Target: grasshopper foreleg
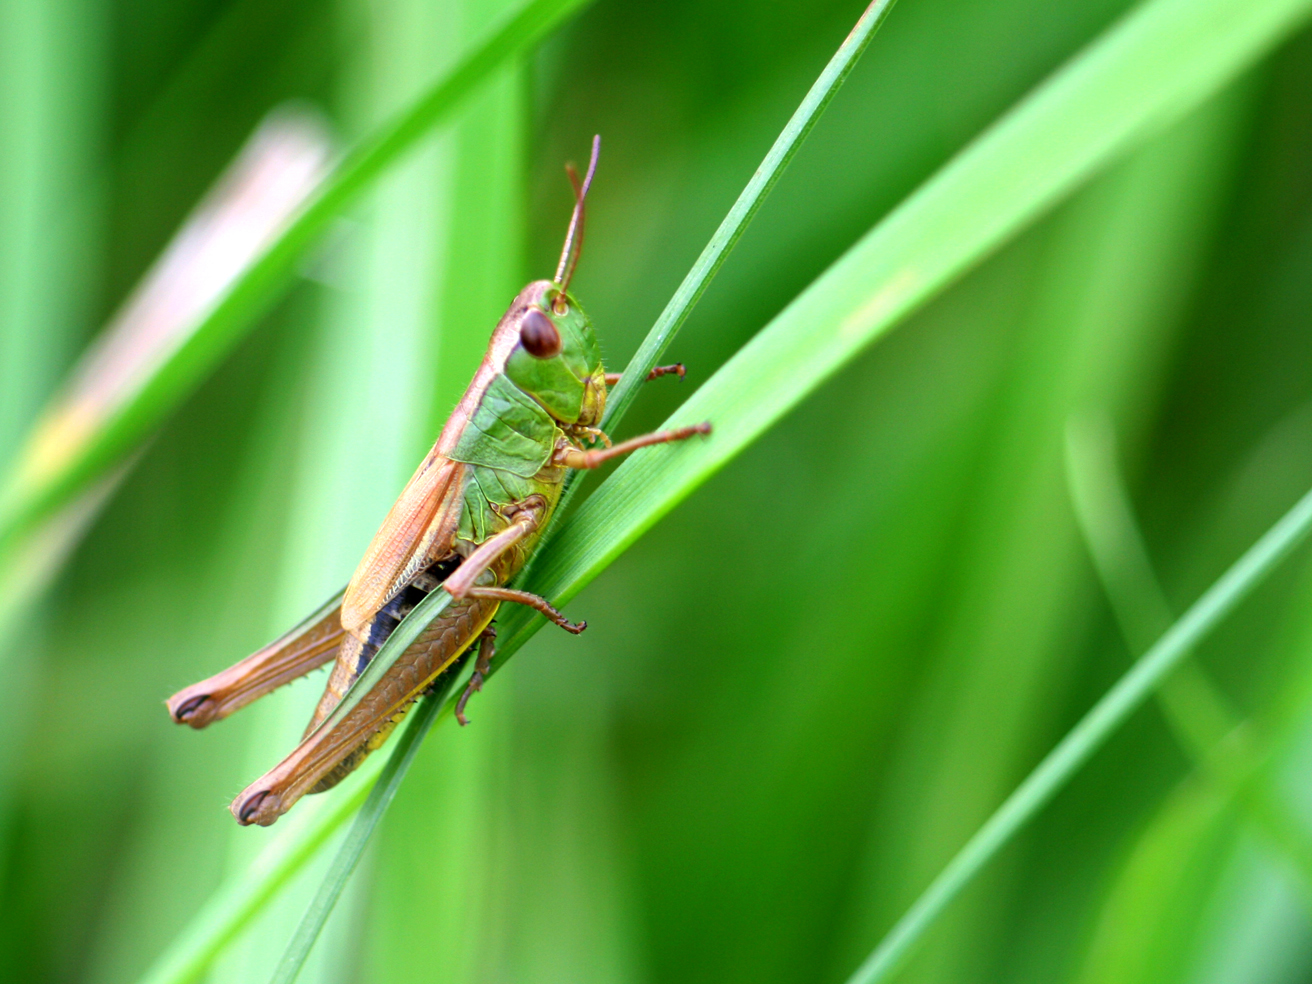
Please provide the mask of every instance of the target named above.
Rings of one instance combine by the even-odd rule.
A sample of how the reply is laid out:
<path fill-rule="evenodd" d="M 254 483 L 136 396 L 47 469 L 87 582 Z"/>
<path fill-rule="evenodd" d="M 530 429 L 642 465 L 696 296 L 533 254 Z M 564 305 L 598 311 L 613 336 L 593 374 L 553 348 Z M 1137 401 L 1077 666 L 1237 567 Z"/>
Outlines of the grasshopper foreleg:
<path fill-rule="evenodd" d="M 464 713 L 467 702 L 474 693 L 481 691 L 483 683 L 490 671 L 491 663 L 495 655 L 495 645 L 496 631 L 493 625 L 489 625 L 482 631 L 474 671 L 464 692 L 456 705 L 455 716 L 460 726 L 466 726 L 469 722 Z"/>
<path fill-rule="evenodd" d="M 677 375 L 680 380 L 684 378 L 686 369 L 682 362 L 670 365 L 653 367 L 647 375 L 645 381 L 651 381 L 666 375 Z M 620 381 L 622 373 L 606 373 L 605 378 L 607 386 L 614 386 Z"/>
<path fill-rule="evenodd" d="M 644 447 L 684 440 L 699 434 L 704 435 L 710 433 L 711 427 L 709 422 L 668 431 L 660 431 L 636 437 L 604 449 L 583 450 L 571 445 L 558 447 L 553 459 L 555 464 L 577 469 L 594 469 L 606 461 Z"/>

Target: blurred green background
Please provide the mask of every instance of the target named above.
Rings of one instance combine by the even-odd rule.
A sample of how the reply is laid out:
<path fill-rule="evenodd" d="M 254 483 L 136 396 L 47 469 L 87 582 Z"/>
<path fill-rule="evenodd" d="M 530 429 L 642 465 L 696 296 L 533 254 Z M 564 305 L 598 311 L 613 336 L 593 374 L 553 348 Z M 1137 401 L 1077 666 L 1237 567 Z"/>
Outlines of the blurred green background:
<path fill-rule="evenodd" d="M 1312 483 L 1312 41 L 1307 30 L 1207 105 L 1102 175 L 850 366 L 641 541 L 568 608 L 591 625 L 580 639 L 543 631 L 470 707 L 471 728 L 440 727 L 429 739 L 301 980 L 308 982 L 841 982 L 961 843 L 1135 656 L 1121 638 L 1076 526 L 1063 465 L 1071 415 L 1109 416 L 1149 551 L 1178 613 Z M 340 586 L 476 366 L 489 331 L 521 283 L 552 272 L 572 200 L 560 165 L 604 138 L 576 286 L 615 369 L 630 355 L 860 8 L 849 0 L 784 4 L 600 1 L 499 77 L 342 219 L 294 288 L 154 440 L 50 589 L 6 642 L 0 793 L 0 969 L 12 981 L 135 981 L 227 874 L 241 869 L 273 832 L 234 827 L 226 802 L 295 743 L 322 684 L 314 677 L 199 735 L 169 725 L 161 699 L 267 641 Z M 501 0 L 197 0 L 7 0 L 0 10 L 0 456 L 9 457 L 60 379 L 268 112 L 291 101 L 346 146 L 405 104 L 505 7 Z M 1206 778 L 1153 707 L 1139 714 L 935 927 L 900 979 L 918 982 L 1287 982 L 1312 980 L 1312 883 Z M 1129 7 L 1120 0 L 902 0 L 671 350 L 690 376 L 647 388 L 623 430 L 648 431 L 866 229 L 982 128 Z M 1299 553 L 1198 654 L 1271 764 L 1267 780 L 1312 833 L 1312 565 Z M 264 981 L 323 872 L 308 870 L 212 970 L 211 981 Z"/>

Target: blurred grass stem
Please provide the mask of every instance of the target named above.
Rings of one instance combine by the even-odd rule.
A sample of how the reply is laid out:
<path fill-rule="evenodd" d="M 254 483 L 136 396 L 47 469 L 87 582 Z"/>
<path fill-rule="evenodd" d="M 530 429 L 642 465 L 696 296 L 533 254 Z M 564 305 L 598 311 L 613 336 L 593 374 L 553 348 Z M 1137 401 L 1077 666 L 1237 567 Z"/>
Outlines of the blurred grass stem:
<path fill-rule="evenodd" d="M 1114 614 L 1131 651 L 1140 651 L 1171 625 L 1171 611 L 1151 563 L 1122 478 L 1116 464 L 1115 437 L 1109 418 L 1099 416 L 1072 419 L 1067 426 L 1066 453 L 1068 481 L 1077 521 Z M 1312 849 L 1300 819 L 1262 770 L 1270 757 L 1269 742 L 1258 738 L 1240 718 L 1202 668 L 1187 660 L 1164 682 L 1158 694 L 1166 718 L 1183 749 L 1215 779 L 1223 794 L 1235 797 L 1266 840 L 1282 854 L 1296 872 L 1305 902 L 1312 902 Z"/>
<path fill-rule="evenodd" d="M 1200 597 L 1071 730 L 969 840 L 900 919 L 846 984 L 870 984 L 887 979 L 947 906 L 976 875 L 1075 774 L 1128 717 L 1149 698 L 1177 666 L 1312 529 L 1312 494 L 1311 490 Z"/>

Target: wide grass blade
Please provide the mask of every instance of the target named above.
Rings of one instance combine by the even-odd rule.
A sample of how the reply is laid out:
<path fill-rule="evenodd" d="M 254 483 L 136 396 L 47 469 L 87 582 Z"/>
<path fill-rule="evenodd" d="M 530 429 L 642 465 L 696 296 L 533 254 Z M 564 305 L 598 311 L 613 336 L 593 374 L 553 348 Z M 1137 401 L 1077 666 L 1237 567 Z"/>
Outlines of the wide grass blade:
<path fill-rule="evenodd" d="M 316 186 L 332 149 L 316 118 L 290 109 L 271 113 L 196 208 L 122 306 L 68 374 L 61 391 L 48 402 L 12 460 L 8 481 L 17 489 L 38 487 L 85 450 L 86 446 L 178 344 L 197 327 L 205 312 L 279 232 Z M 84 491 L 0 553 L 0 634 L 5 634 L 51 580 L 134 463 L 131 458 Z M 0 653 L 0 665 L 15 653 Z"/>
<path fill-rule="evenodd" d="M 289 825 L 285 836 L 271 843 L 241 876 L 228 881 L 212 896 L 186 929 L 139 980 L 138 984 L 187 984 L 200 978 L 218 954 L 232 941 L 279 891 L 319 850 L 347 819 L 354 815 L 376 786 L 373 781 L 388 763 L 380 756 L 362 765 L 352 785 L 321 805 L 306 821 Z"/>
<path fill-rule="evenodd" d="M 1310 0 L 1269 0 L 1259 5 L 1238 0 L 1154 0 L 1133 11 L 1054 74 L 949 163 L 837 261 L 727 363 L 665 423 L 666 428 L 712 420 L 715 430 L 708 439 L 658 448 L 629 459 L 562 527 L 533 572 L 532 590 L 562 605 L 662 516 L 867 345 L 1080 182 L 1148 134 L 1198 104 L 1307 17 L 1312 8 Z M 540 619 L 515 611 L 506 618 L 496 671 L 541 623 Z"/>
<path fill-rule="evenodd" d="M 625 463 L 578 511 L 546 549 L 532 583 L 536 592 L 563 604 L 675 504 L 905 313 L 1135 139 L 1199 102 L 1291 25 L 1293 17 L 1253 16 L 1231 0 L 1211 3 L 1211 15 L 1246 43 L 1227 48 L 1228 59 L 1218 58 L 1207 32 L 1192 49 L 1178 36 L 1194 12 L 1178 0 L 1158 0 L 1128 18 L 1074 60 L 967 150 L 825 273 L 673 415 L 667 428 L 712 419 L 716 432 L 706 440 L 654 449 Z M 505 617 L 504 642 L 492 671 L 498 670 L 543 621 L 516 610 Z M 1167 53 L 1180 57 L 1179 75 L 1160 71 Z M 644 346 L 653 365 L 663 348 L 651 335 Z M 1122 83 L 1126 77 L 1158 86 L 1145 92 Z M 382 651 L 368 669 L 385 672 Z M 407 621 L 426 617 L 418 608 Z"/>
<path fill-rule="evenodd" d="M 869 984 L 886 979 L 957 894 L 1063 786 L 1132 713 L 1148 699 L 1178 665 L 1312 529 L 1312 492 L 1308 492 L 1252 547 L 1232 565 L 1065 736 L 954 857 L 849 979 L 847 984 Z"/>
<path fill-rule="evenodd" d="M 203 321 L 141 385 L 133 398 L 125 402 L 67 462 L 36 484 L 11 488 L 0 505 L 0 550 L 6 549 L 16 536 L 63 503 L 135 448 L 154 426 L 195 387 L 250 326 L 278 290 L 290 279 L 297 263 L 333 219 L 383 172 L 452 112 L 465 97 L 498 68 L 530 47 L 588 0 L 527 0 L 492 30 L 406 110 L 349 153 L 321 184 L 315 197 L 213 307 Z"/>

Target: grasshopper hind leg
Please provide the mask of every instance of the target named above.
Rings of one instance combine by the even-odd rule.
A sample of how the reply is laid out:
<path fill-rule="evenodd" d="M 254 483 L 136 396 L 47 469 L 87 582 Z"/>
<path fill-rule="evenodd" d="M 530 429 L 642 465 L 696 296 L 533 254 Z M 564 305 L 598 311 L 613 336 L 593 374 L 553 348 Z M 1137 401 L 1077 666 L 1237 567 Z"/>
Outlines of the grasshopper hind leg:
<path fill-rule="evenodd" d="M 176 693 L 166 702 L 171 718 L 177 723 L 186 724 L 198 729 L 226 717 L 267 693 L 309 673 L 334 657 L 346 636 L 340 622 L 340 594 L 289 632 L 226 670 Z"/>
<path fill-rule="evenodd" d="M 333 788 L 359 767 L 370 754 L 385 743 L 395 729 L 403 720 L 418 699 L 430 697 L 433 693 L 441 691 L 449 678 L 457 674 L 465 663 L 464 659 L 458 658 L 430 681 L 424 689 L 396 710 L 382 728 L 363 741 L 306 792 L 310 794 L 321 793 Z M 488 629 L 495 637 L 495 632 L 489 625 Z M 480 663 L 482 654 L 480 649 Z"/>
<path fill-rule="evenodd" d="M 398 625 L 420 601 L 440 584 L 458 566 L 459 558 L 452 558 L 433 565 L 421 573 L 383 607 L 370 625 L 368 641 L 362 642 L 345 633 L 337 663 L 325 689 L 325 694 L 306 728 L 303 739 L 308 738 L 339 702 L 354 681 L 365 669 Z M 402 720 L 412 705 L 411 701 L 398 709 L 376 734 L 365 740 L 308 790 L 310 794 L 324 792 L 334 787 L 361 765 L 371 752 L 382 745 Z M 425 692 L 431 692 L 437 680 Z"/>

